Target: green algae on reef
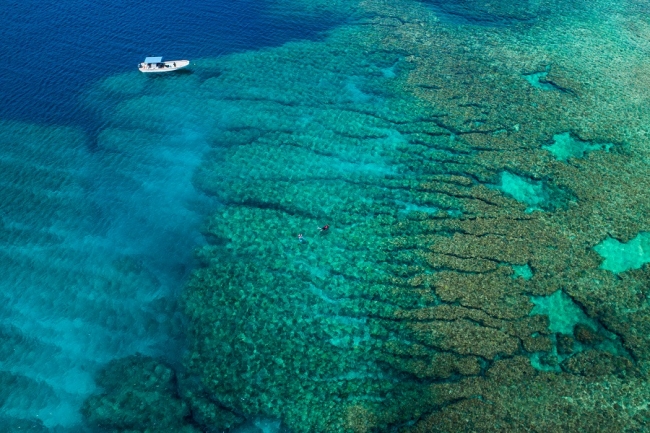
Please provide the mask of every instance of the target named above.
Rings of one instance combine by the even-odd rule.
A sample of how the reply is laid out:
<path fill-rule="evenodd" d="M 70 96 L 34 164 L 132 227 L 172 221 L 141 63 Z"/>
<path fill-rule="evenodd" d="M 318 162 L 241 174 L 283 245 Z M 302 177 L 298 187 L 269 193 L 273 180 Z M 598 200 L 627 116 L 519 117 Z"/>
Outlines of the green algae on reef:
<path fill-rule="evenodd" d="M 196 182 L 226 205 L 205 226 L 211 244 L 198 253 L 205 267 L 196 272 L 184 297 L 191 320 L 194 345 L 188 365 L 220 403 L 248 417 L 261 414 L 281 419 L 294 431 L 369 431 L 373 430 L 464 431 L 462 418 L 493 432 L 487 417 L 520 432 L 537 423 L 553 431 L 575 431 L 592 426 L 594 413 L 607 414 L 598 424 L 610 429 L 643 424 L 643 409 L 620 413 L 611 407 L 622 404 L 630 386 L 641 396 L 646 383 L 626 353 L 645 360 L 644 312 L 633 318 L 617 305 L 639 305 L 638 298 L 619 295 L 628 283 L 613 280 L 598 269 L 598 260 L 588 248 L 598 242 L 604 229 L 625 228 L 631 219 L 619 213 L 615 220 L 598 219 L 619 210 L 594 193 L 590 175 L 598 179 L 601 190 L 623 193 L 614 166 L 637 163 L 628 155 L 603 154 L 574 166 L 560 166 L 547 157 L 535 137 L 547 137 L 557 130 L 573 130 L 596 142 L 620 142 L 629 137 L 609 128 L 597 130 L 599 110 L 590 118 L 560 116 L 562 109 L 577 114 L 575 96 L 595 90 L 581 87 L 579 74 L 558 57 L 550 79 L 573 92 L 531 93 L 519 80 L 513 60 L 478 49 L 497 33 L 472 30 L 471 35 L 486 40 L 467 52 L 463 35 L 443 26 L 416 5 L 394 8 L 365 2 L 367 9 L 382 8 L 364 31 L 354 27 L 338 30 L 322 43 L 297 43 L 260 53 L 247 53 L 222 61 L 220 77 L 208 80 L 211 89 L 226 89 L 239 115 L 221 134 L 220 141 L 197 174 Z M 574 327 L 568 340 L 554 330 L 547 314 L 532 316 L 529 295 L 545 296 L 568 284 L 567 292 L 600 324 L 593 329 Z M 597 407 L 585 401 L 572 419 L 547 420 L 538 407 L 549 409 L 558 403 L 546 381 L 551 378 L 578 402 L 580 390 L 610 376 L 619 384 Z M 488 187 L 506 172 L 513 179 L 542 179 L 503 190 L 518 201 Z M 504 388 L 512 376 L 524 377 L 522 397 L 509 394 Z M 514 279 L 505 263 L 536 270 L 530 279 Z M 473 395 L 498 402 L 499 412 L 477 410 Z M 539 356 L 554 364 L 553 372 L 528 373 Z M 496 71 L 485 65 L 499 60 L 496 75 L 507 92 L 489 86 Z M 609 337 L 627 346 L 619 353 L 601 345 Z M 509 400 L 528 408 L 526 415 L 513 418 Z M 273 65 L 267 76 L 249 74 L 261 65 Z M 516 47 L 524 64 L 535 53 Z M 320 234 L 314 228 L 330 222 L 330 232 Z M 621 194 L 636 201 L 638 189 Z M 299 244 L 296 233 L 304 233 L 307 241 Z M 396 76 L 383 72 L 395 64 Z M 536 206 L 545 213 L 526 213 Z M 505 32 L 513 40 L 523 35 Z"/>
<path fill-rule="evenodd" d="M 183 82 L 150 83 L 115 115 L 124 117 L 154 90 L 161 98 L 176 85 L 190 96 L 185 114 L 211 148 L 193 179 L 196 185 L 219 200 L 222 207 L 205 222 L 206 245 L 197 252 L 201 265 L 193 274 L 182 298 L 189 321 L 190 348 L 185 362 L 186 374 L 199 383 L 183 397 L 195 408 L 221 408 L 248 420 L 259 416 L 279 419 L 294 432 L 407 432 L 642 431 L 648 427 L 648 373 L 650 365 L 650 271 L 643 260 L 619 275 L 601 267 L 598 244 L 610 237 L 627 242 L 650 225 L 650 179 L 646 130 L 650 117 L 644 54 L 650 47 L 636 35 L 650 35 L 650 28 L 627 19 L 625 5 L 612 9 L 604 3 L 568 6 L 542 1 L 521 10 L 517 5 L 481 6 L 480 14 L 520 17 L 513 26 L 468 26 L 441 20 L 440 11 L 421 3 L 364 1 L 361 22 L 334 30 L 322 42 L 295 42 L 276 48 L 213 59 Z M 569 92 L 541 92 L 521 78 L 521 70 L 537 71 L 553 63 L 546 78 Z M 565 147 L 554 152 L 542 146 L 559 131 L 573 131 Z M 583 143 L 622 143 L 621 152 L 598 152 Z M 152 117 L 132 120 L 135 129 L 166 121 Z M 209 416 L 196 421 L 209 426 Z"/>
<path fill-rule="evenodd" d="M 110 362 L 97 376 L 97 383 L 104 389 L 104 393 L 89 397 L 84 404 L 82 411 L 90 425 L 101 427 L 113 432 L 128 431 L 154 431 L 167 433 L 199 433 L 198 429 L 189 424 L 190 412 L 186 402 L 182 401 L 177 394 L 175 373 L 172 368 L 151 358 L 136 355 Z"/>

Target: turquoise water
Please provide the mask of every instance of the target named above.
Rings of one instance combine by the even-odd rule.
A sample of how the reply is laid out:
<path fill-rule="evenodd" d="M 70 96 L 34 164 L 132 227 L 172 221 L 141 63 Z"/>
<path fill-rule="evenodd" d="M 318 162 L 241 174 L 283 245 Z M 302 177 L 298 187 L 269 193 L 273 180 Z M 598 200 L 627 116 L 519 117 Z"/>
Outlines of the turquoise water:
<path fill-rule="evenodd" d="M 641 4 L 523 2 L 433 1 L 380 2 L 279 0 L 226 3 L 21 4 L 0 25 L 8 47 L 20 52 L 0 74 L 6 102 L 0 109 L 0 181 L 2 185 L 0 348 L 0 424 L 6 431 L 269 432 L 645 431 L 650 417 L 647 407 L 650 343 L 646 239 L 650 222 L 649 156 L 644 132 L 650 118 L 644 71 L 650 26 Z M 134 65 L 149 53 L 191 59 L 190 69 L 152 77 L 138 72 Z M 58 75 L 39 67 L 46 56 L 62 66 Z"/>
<path fill-rule="evenodd" d="M 639 234 L 627 243 L 622 243 L 613 238 L 608 238 L 595 247 L 595 250 L 605 259 L 601 265 L 603 269 L 609 270 L 615 273 L 620 273 L 632 269 L 638 269 L 650 261 L 648 254 L 648 234 L 644 232 Z"/>
<path fill-rule="evenodd" d="M 573 157 L 578 158 L 584 157 L 586 153 L 597 150 L 603 150 L 608 151 L 612 148 L 613 144 L 609 143 L 589 143 L 573 137 L 567 132 L 562 134 L 557 134 L 553 136 L 553 144 L 549 146 L 543 146 L 543 149 L 547 150 L 553 154 L 555 158 L 561 161 L 567 161 L 568 159 Z"/>
<path fill-rule="evenodd" d="M 184 345 L 183 320 L 176 301 L 190 270 L 195 266 L 194 249 L 206 242 L 198 229 L 217 202 L 192 186 L 192 174 L 210 145 L 204 119 L 197 119 L 198 111 L 187 112 L 188 96 L 178 87 L 162 96 L 155 95 L 194 78 L 191 74 L 172 77 L 143 77 L 138 72 L 124 76 L 119 73 L 133 70 L 144 55 L 153 53 L 197 59 L 268 45 L 278 45 L 290 39 L 316 37 L 328 22 L 307 26 L 290 19 L 279 20 L 261 4 L 165 4 L 155 3 L 98 5 L 85 2 L 32 4 L 18 4 L 0 19 L 4 58 L 9 59 L 0 75 L 4 103 L 0 109 L 0 153 L 2 196 L 1 257 L 0 264 L 2 303 L 0 318 L 2 391 L 0 395 L 2 431 L 43 427 L 55 431 L 81 428 L 81 402 L 98 389 L 93 378 L 99 368 L 111 360 L 138 353 L 163 357 L 169 362 L 179 364 Z M 149 86 L 150 96 L 134 101 Z"/>
<path fill-rule="evenodd" d="M 88 136 L 80 128 L 38 125 L 6 120 L 2 124 L 3 154 L 3 250 L 3 332 L 8 338 L 2 365 L 4 371 L 27 379 L 25 387 L 36 383 L 48 390 L 42 399 L 33 402 L 30 388 L 12 390 L 5 402 L 6 415 L 21 418 L 39 417 L 47 427 L 74 425 L 79 422 L 78 406 L 94 388 L 92 376 L 98 367 L 113 358 L 138 352 L 173 356 L 181 347 L 181 318 L 175 306 L 175 300 L 183 280 L 193 265 L 192 249 L 203 242 L 198 230 L 202 216 L 212 204 L 192 187 L 191 174 L 207 144 L 190 132 L 135 138 L 107 128 L 97 138 L 94 151 Z M 128 139 L 129 149 L 122 148 Z"/>

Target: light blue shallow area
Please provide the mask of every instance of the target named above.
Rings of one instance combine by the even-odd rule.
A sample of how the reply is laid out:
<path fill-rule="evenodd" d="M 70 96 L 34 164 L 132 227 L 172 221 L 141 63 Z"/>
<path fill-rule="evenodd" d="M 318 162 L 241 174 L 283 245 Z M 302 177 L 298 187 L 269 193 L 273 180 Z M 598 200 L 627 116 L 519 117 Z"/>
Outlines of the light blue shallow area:
<path fill-rule="evenodd" d="M 523 264 L 525 265 L 512 265 L 512 268 L 514 272 L 513 277 L 514 278 L 522 278 L 525 280 L 529 280 L 534 276 L 534 272 L 533 271 L 528 264 Z"/>
<path fill-rule="evenodd" d="M 613 145 L 612 143 L 594 143 L 582 140 L 572 137 L 569 131 L 561 134 L 557 134 L 552 137 L 554 141 L 552 145 L 548 145 L 542 146 L 543 149 L 549 151 L 558 161 L 566 161 L 571 158 L 583 158 L 586 153 L 599 150 L 609 151 Z"/>
<path fill-rule="evenodd" d="M 602 340 L 593 345 L 595 349 L 625 357 L 630 358 L 630 354 L 623 346 L 619 337 L 605 328 L 596 320 L 588 316 L 573 299 L 562 290 L 558 290 L 547 296 L 531 296 L 531 300 L 534 306 L 529 315 L 546 315 L 549 320 L 548 330 L 552 333 L 549 337 L 554 344 L 550 355 L 557 359 L 557 364 L 549 366 L 543 359 L 545 355 L 542 351 L 530 354 L 531 365 L 535 368 L 542 371 L 561 371 L 559 364 L 571 355 L 557 353 L 557 334 L 574 337 L 574 330 L 577 325 L 584 325 L 600 336 Z M 573 341 L 574 354 L 588 349 L 578 341 Z"/>
<path fill-rule="evenodd" d="M 504 170 L 501 176 L 501 183 L 497 186 L 501 191 L 518 201 L 528 205 L 527 211 L 530 212 L 541 209 L 541 206 L 545 204 L 548 200 L 548 195 L 542 183 L 526 179 L 522 177 Z"/>
<path fill-rule="evenodd" d="M 547 315 L 550 321 L 549 330 L 554 333 L 559 333 L 567 335 L 572 335 L 574 326 L 580 323 L 586 324 L 595 330 L 597 328 L 595 324 L 574 302 L 568 295 L 561 290 L 559 290 L 548 296 L 532 296 L 531 300 L 535 306 L 531 311 L 529 315 Z"/>
<path fill-rule="evenodd" d="M 557 333 L 569 336 L 573 336 L 573 331 L 575 326 L 582 323 L 588 326 L 595 331 L 597 326 L 573 301 L 568 295 L 561 290 L 559 290 L 548 296 L 532 296 L 531 299 L 535 307 L 531 310 L 530 315 L 544 315 L 548 316 L 549 322 L 549 330 L 552 333 L 550 337 L 554 344 L 552 354 L 558 361 L 557 365 L 550 365 L 544 361 L 544 352 L 537 352 L 530 355 L 531 365 L 536 369 L 542 371 L 553 371 L 560 372 L 561 369 L 558 363 L 564 360 L 567 356 L 558 354 L 556 343 L 556 335 Z M 575 346 L 580 346 L 576 342 Z"/>
<path fill-rule="evenodd" d="M 524 78 L 534 87 L 543 90 L 559 90 L 558 87 L 551 83 L 545 81 L 547 75 L 548 75 L 550 68 L 548 67 L 543 71 L 537 72 L 529 74 L 524 75 Z"/>
<path fill-rule="evenodd" d="M 530 213 L 536 211 L 553 211 L 559 208 L 565 208 L 571 202 L 575 202 L 577 199 L 572 193 L 554 184 L 552 179 L 538 180 L 518 175 L 508 171 L 503 171 L 499 179 L 499 183 L 490 187 L 500 191 L 523 204 L 527 205 L 525 212 Z"/>
<path fill-rule="evenodd" d="M 650 262 L 650 232 L 641 232 L 634 238 L 625 244 L 613 238 L 607 238 L 593 249 L 605 259 L 601 265 L 601 269 L 609 270 L 615 273 L 620 273 L 632 269 L 639 269 L 645 264 Z"/>

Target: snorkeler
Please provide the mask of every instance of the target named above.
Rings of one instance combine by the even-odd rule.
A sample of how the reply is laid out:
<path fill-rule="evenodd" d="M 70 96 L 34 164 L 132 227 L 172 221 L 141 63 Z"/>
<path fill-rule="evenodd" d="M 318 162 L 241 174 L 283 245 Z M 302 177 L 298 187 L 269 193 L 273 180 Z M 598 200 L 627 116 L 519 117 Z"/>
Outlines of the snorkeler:
<path fill-rule="evenodd" d="M 327 231 L 329 229 L 329 225 L 326 225 L 322 227 L 319 227 L 319 231 Z"/>

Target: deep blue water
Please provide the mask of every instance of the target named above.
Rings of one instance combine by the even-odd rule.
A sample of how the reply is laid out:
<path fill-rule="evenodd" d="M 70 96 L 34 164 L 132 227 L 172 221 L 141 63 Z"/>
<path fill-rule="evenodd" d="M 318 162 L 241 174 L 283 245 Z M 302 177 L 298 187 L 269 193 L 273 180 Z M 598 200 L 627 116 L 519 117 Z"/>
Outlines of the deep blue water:
<path fill-rule="evenodd" d="M 8 431 L 42 426 L 55 432 L 78 428 L 80 403 L 95 390 L 93 374 L 109 360 L 139 352 L 178 361 L 183 347 L 183 323 L 175 301 L 194 263 L 193 250 L 204 242 L 199 230 L 206 214 L 218 205 L 193 188 L 192 174 L 210 144 L 190 116 L 184 118 L 183 103 L 149 120 L 150 124 L 134 126 L 135 114 L 121 116 L 120 91 L 125 91 L 124 104 L 141 102 L 147 111 L 146 99 L 127 102 L 149 79 L 136 71 L 136 66 L 147 54 L 198 61 L 240 51 L 278 45 L 293 39 L 319 38 L 332 22 L 280 18 L 282 14 L 270 14 L 264 1 L 175 1 L 163 0 L 92 2 L 86 0 L 30 1 L 3 2 L 0 17 L 0 56 L 4 59 L 0 71 L 0 283 L 0 425 Z M 99 93 L 113 95 L 110 106 L 92 98 Z"/>
<path fill-rule="evenodd" d="M 0 72 L 0 86 L 3 102 L 0 106 L 0 118 L 63 123 L 78 123 L 87 121 L 79 110 L 75 97 L 89 82 L 108 75 L 131 70 L 147 55 L 161 55 L 167 58 L 195 59 L 205 57 L 214 57 L 232 52 L 278 45 L 289 40 L 303 38 L 316 38 L 333 23 L 321 17 L 317 20 L 283 18 L 268 14 L 268 5 L 262 0 L 223 1 L 155 0 L 96 2 L 86 0 L 46 1 L 28 0 L 23 2 L 3 1 L 0 17 L 0 52 L 3 62 Z"/>

